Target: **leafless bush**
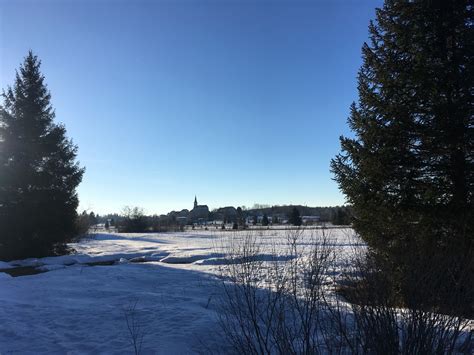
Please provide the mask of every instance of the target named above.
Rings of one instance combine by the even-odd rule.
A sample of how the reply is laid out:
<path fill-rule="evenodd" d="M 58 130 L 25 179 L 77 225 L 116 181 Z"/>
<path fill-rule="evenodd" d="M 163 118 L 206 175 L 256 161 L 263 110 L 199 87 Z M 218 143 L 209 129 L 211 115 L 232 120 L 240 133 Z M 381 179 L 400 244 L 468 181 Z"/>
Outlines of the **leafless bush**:
<path fill-rule="evenodd" d="M 256 354 L 311 354 L 318 353 L 320 348 L 319 326 L 324 307 L 322 295 L 325 275 L 333 254 L 328 244 L 326 235 L 322 234 L 317 238 L 303 234 L 303 230 L 290 230 L 287 235 L 285 246 L 279 246 L 273 241 L 266 245 L 262 242 L 266 235 L 249 232 L 243 235 L 237 233 L 232 237 L 228 246 L 228 257 L 226 265 L 222 270 L 223 282 L 223 296 L 220 322 L 224 333 L 237 353 Z M 283 249 L 284 253 L 279 255 L 278 251 Z"/>
<path fill-rule="evenodd" d="M 432 305 L 431 295 L 442 282 L 444 275 L 440 274 L 440 265 L 430 264 L 420 265 L 410 276 L 410 296 L 402 305 L 400 296 L 391 287 L 391 282 L 370 256 L 361 255 L 352 260 L 344 279 L 343 293 L 350 304 L 346 303 L 337 298 L 333 298 L 328 309 L 331 319 L 324 335 L 331 349 L 341 351 L 349 348 L 351 353 L 362 354 L 437 354 L 472 353 L 473 347 L 471 336 L 468 330 L 469 321 L 456 314 L 457 307 L 454 303 L 460 301 L 457 290 L 452 290 L 451 295 L 452 312 L 448 315 Z"/>
<path fill-rule="evenodd" d="M 138 312 L 136 308 L 139 299 L 137 299 L 130 302 L 128 306 L 124 309 L 124 313 L 127 329 L 130 336 L 129 340 L 134 350 L 135 355 L 141 354 L 141 351 L 145 334 L 145 330 L 139 316 Z"/>
<path fill-rule="evenodd" d="M 90 238 L 90 230 L 91 226 L 90 215 L 84 212 L 76 217 L 75 224 L 75 236 L 72 241 L 77 241 L 84 238 Z"/>
<path fill-rule="evenodd" d="M 289 231 L 284 247 L 268 240 L 270 234 L 236 233 L 231 237 L 227 246 L 227 261 L 222 269 L 222 294 L 220 314 L 220 322 L 223 332 L 236 353 L 255 354 L 314 354 L 323 353 L 346 354 L 438 354 L 473 353 L 473 343 L 468 331 L 468 321 L 454 314 L 447 314 L 428 307 L 431 303 L 426 301 L 430 288 L 439 283 L 438 267 L 428 265 L 419 271 L 422 276 L 413 285 L 422 289 L 415 293 L 409 304 L 399 304 L 399 296 L 390 289 L 390 280 L 365 253 L 355 256 L 350 260 L 341 276 L 341 270 L 335 268 L 336 255 L 323 228 L 317 236 L 304 234 L 302 230 Z M 334 292 L 341 284 L 345 285 L 345 298 Z M 460 298 L 453 294 L 453 300 Z"/>

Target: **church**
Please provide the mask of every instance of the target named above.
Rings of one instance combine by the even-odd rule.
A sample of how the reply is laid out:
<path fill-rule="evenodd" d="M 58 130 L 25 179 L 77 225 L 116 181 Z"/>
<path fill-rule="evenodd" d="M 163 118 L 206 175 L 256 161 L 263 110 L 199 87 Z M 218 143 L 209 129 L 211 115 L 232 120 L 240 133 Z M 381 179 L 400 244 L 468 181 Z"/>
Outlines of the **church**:
<path fill-rule="evenodd" d="M 209 217 L 209 209 L 207 205 L 198 205 L 197 197 L 195 195 L 194 205 L 193 209 L 189 212 L 189 220 L 194 223 L 202 223 L 208 221 Z"/>

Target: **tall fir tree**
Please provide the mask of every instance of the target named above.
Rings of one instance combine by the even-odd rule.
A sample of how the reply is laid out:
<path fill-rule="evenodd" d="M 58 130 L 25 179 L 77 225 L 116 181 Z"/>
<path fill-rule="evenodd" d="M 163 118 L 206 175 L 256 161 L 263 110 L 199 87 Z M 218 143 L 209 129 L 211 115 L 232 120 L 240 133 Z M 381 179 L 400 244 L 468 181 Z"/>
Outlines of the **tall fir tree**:
<path fill-rule="evenodd" d="M 465 278 L 473 268 L 473 198 L 474 176 L 473 132 L 474 128 L 473 109 L 474 52 L 473 21 L 473 6 L 471 1 L 457 0 L 431 1 L 386 0 L 383 7 L 376 12 L 376 21 L 369 24 L 370 42 L 362 47 L 363 64 L 358 75 L 359 102 L 352 104 L 348 123 L 356 138 L 341 137 L 342 152 L 330 163 L 336 180 L 353 208 L 353 226 L 380 259 L 387 263 L 402 292 L 407 292 L 407 285 L 411 284 L 410 275 L 422 269 L 422 263 L 435 256 L 451 255 L 445 271 L 449 279 L 441 288 L 462 288 L 465 282 L 472 283 L 472 277 Z"/>
<path fill-rule="evenodd" d="M 237 210 L 237 214 L 236 216 L 238 225 L 240 226 L 244 226 L 245 225 L 245 221 L 243 211 L 241 207 L 238 207 Z"/>
<path fill-rule="evenodd" d="M 54 122 L 55 114 L 50 101 L 51 97 L 40 71 L 41 61 L 30 51 L 17 73 L 14 85 L 3 92 L 3 104 L 0 109 L 0 259 L 11 259 L 30 256 L 40 256 L 53 252 L 54 248 L 73 237 L 75 232 L 76 210 L 78 203 L 76 189 L 81 181 L 84 170 L 76 160 L 77 147 L 66 136 L 65 127 Z"/>
<path fill-rule="evenodd" d="M 289 216 L 289 223 L 295 226 L 300 226 L 302 225 L 302 221 L 299 210 L 295 207 L 294 207 L 291 212 Z"/>

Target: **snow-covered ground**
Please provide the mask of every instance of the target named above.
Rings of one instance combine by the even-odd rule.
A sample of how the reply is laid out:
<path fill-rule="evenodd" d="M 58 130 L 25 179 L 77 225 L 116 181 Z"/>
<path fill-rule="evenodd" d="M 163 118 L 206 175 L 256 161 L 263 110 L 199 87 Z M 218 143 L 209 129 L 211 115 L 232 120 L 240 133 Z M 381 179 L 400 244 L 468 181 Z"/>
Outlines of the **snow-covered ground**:
<path fill-rule="evenodd" d="M 223 342 L 219 332 L 217 317 L 215 275 L 224 261 L 229 241 L 243 236 L 246 232 L 215 231 L 211 230 L 176 233 L 136 234 L 96 234 L 91 238 L 72 245 L 78 253 L 70 255 L 38 259 L 29 259 L 6 263 L 0 261 L 0 269 L 19 267 L 32 267 L 46 272 L 34 275 L 16 277 L 0 272 L 0 354 L 9 353 L 134 353 L 127 327 L 126 314 L 140 324 L 140 333 L 144 334 L 142 353 L 161 353 L 165 354 L 206 353 L 205 345 L 215 349 Z M 255 232 L 258 239 L 262 241 L 261 258 L 265 260 L 280 252 L 278 248 L 285 244 L 287 231 L 268 230 Z M 329 242 L 340 255 L 349 255 L 354 250 L 365 247 L 356 241 L 350 229 L 330 229 Z M 300 243 L 311 243 L 321 232 L 306 230 Z M 136 303 L 135 313 L 129 309 Z"/>

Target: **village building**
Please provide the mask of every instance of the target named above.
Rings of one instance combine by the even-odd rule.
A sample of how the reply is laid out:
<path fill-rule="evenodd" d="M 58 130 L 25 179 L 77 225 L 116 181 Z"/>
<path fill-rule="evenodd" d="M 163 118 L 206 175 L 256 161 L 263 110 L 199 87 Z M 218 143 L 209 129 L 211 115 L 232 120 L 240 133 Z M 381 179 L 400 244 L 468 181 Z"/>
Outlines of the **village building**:
<path fill-rule="evenodd" d="M 188 220 L 193 223 L 198 223 L 202 224 L 208 221 L 209 217 L 209 209 L 207 205 L 198 205 L 197 198 L 195 195 L 194 205 L 193 209 L 190 211 L 188 216 Z"/>

